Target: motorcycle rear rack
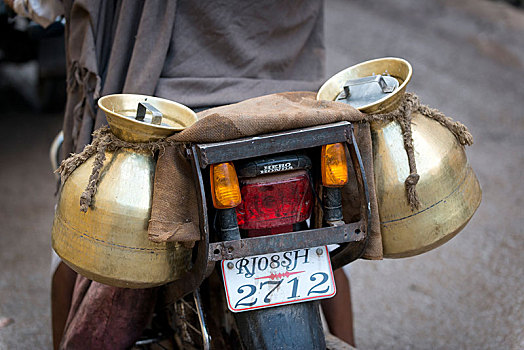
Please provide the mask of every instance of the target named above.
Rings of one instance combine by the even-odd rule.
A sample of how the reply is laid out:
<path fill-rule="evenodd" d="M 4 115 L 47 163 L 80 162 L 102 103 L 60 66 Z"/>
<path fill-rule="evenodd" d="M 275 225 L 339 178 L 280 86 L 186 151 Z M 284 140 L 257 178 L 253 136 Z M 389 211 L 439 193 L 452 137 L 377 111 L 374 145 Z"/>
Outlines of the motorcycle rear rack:
<path fill-rule="evenodd" d="M 167 303 L 171 303 L 198 288 L 202 282 L 213 271 L 216 261 L 264 254 L 340 243 L 340 247 L 331 252 L 331 259 L 333 270 L 341 267 L 361 257 L 367 244 L 370 227 L 371 208 L 364 166 L 355 138 L 352 124 L 344 121 L 335 123 L 215 143 L 188 145 L 186 149 L 197 183 L 201 239 L 197 244 L 197 253 L 192 268 L 179 279 L 169 284 L 164 297 Z M 211 243 L 207 202 L 202 170 L 211 164 L 232 161 L 315 147 L 339 142 L 347 143 L 357 183 L 361 205 L 360 214 L 360 221 L 329 227 L 299 231 L 274 235 Z"/>

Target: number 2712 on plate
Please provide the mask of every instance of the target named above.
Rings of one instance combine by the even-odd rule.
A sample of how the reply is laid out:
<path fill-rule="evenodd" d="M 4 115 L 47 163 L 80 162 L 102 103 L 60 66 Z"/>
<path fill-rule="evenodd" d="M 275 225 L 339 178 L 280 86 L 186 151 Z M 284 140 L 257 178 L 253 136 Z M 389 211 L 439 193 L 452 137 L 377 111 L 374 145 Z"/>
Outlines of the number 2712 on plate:
<path fill-rule="evenodd" d="M 333 297 L 337 293 L 328 251 L 326 246 L 307 248 L 284 252 L 254 256 L 222 261 L 222 271 L 227 300 L 229 309 L 234 312 L 239 312 L 313 300 Z"/>

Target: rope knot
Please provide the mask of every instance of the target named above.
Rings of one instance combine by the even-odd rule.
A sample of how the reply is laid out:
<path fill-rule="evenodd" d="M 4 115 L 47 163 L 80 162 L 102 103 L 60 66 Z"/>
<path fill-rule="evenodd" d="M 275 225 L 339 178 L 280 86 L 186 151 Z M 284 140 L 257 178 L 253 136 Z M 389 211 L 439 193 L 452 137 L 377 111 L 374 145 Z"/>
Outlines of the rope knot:
<path fill-rule="evenodd" d="M 85 191 L 81 194 L 80 201 L 80 210 L 81 212 L 86 213 L 90 204 L 91 204 L 92 198 L 91 194 L 89 192 Z"/>
<path fill-rule="evenodd" d="M 426 117 L 435 120 L 450 131 L 456 138 L 461 145 L 471 145 L 473 142 L 473 138 L 466 126 L 447 117 L 437 110 L 421 104 L 417 95 L 406 92 L 397 109 L 387 113 L 371 115 L 368 116 L 368 121 L 396 121 L 401 127 L 404 146 L 408 159 L 410 174 L 405 180 L 406 193 L 409 205 L 413 211 L 421 206 L 417 195 L 416 186 L 420 177 L 417 173 L 411 126 L 412 122 L 412 113 L 417 112 Z"/>
<path fill-rule="evenodd" d="M 416 186 L 420 178 L 419 174 L 415 173 L 412 173 L 406 178 L 405 183 L 408 186 Z"/>
<path fill-rule="evenodd" d="M 416 186 L 420 178 L 420 176 L 416 173 L 412 173 L 406 178 L 405 183 L 406 190 L 408 199 L 408 202 L 410 206 L 412 211 L 419 209 L 421 204 L 416 190 Z"/>

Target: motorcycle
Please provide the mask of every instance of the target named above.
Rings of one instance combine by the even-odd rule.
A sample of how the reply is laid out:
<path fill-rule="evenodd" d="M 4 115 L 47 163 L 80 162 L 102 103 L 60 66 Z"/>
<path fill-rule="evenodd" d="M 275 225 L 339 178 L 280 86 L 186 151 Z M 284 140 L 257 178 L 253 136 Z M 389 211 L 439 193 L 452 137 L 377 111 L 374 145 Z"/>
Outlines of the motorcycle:
<path fill-rule="evenodd" d="M 319 309 L 319 300 L 333 297 L 337 291 L 332 271 L 362 257 L 371 231 L 371 217 L 377 217 L 372 208 L 364 166 L 352 125 L 346 121 L 212 143 L 185 143 L 182 152 L 191 167 L 197 195 L 200 239 L 194 248 L 171 242 L 153 243 L 147 239 L 147 228 L 151 212 L 151 189 L 156 162 L 149 149 L 134 150 L 128 142 L 148 143 L 195 121 L 197 116 L 186 107 L 163 99 L 137 95 L 113 95 L 101 98 L 98 103 L 106 114 L 112 132 L 124 146 L 107 152 L 94 147 L 68 164 L 78 163 L 63 185 L 53 228 L 53 248 L 74 269 L 94 280 L 121 287 L 141 288 L 166 285 L 148 336 L 138 341 L 134 347 L 145 348 L 171 338 L 177 348 L 262 349 L 288 349 L 292 348 L 325 349 L 333 338 L 324 334 Z M 449 188 L 427 187 L 418 194 L 433 212 L 423 208 L 414 214 L 406 198 L 407 187 L 402 181 L 409 173 L 404 161 L 385 157 L 394 164 L 388 167 L 400 173 L 390 178 L 401 183 L 380 191 L 379 200 L 383 213 L 409 211 L 402 229 L 390 230 L 382 223 L 383 242 L 402 245 L 391 247 L 387 253 L 393 258 L 423 253 L 449 240 L 463 228 L 481 201 L 479 185 L 465 158 L 463 146 L 449 130 L 417 112 L 416 116 L 442 134 L 439 145 L 457 155 L 457 176 L 447 173 L 449 159 L 439 160 L 438 170 L 424 175 L 424 180 L 433 183 L 440 171 L 463 190 L 449 193 Z M 350 68 L 334 76 L 321 89 L 317 98 L 350 103 L 360 102 L 359 108 L 369 113 L 384 113 L 398 107 L 411 76 L 411 66 L 402 59 L 389 58 L 369 61 Z M 357 187 L 360 216 L 352 222 L 345 221 L 342 212 L 342 187 L 352 180 Z M 397 125 L 391 121 L 371 123 L 372 136 L 380 147 L 381 137 L 390 139 L 389 144 L 402 144 L 403 137 L 400 128 L 392 128 L 385 137 L 380 133 L 384 125 Z M 79 208 L 78 200 L 87 183 L 96 183 L 96 174 L 102 174 L 98 191 L 105 195 L 99 200 Z M 433 135 L 414 129 L 414 141 Z M 130 186 L 134 186 L 142 202 L 130 195 Z M 445 220 L 424 222 L 425 214 Z M 459 219 L 447 220 L 448 216 L 434 213 L 454 213 Z M 161 110 L 166 111 L 166 125 L 176 125 L 166 129 Z M 338 248 L 329 253 L 327 245 L 338 244 Z M 417 155 L 419 162 L 427 161 L 425 155 Z M 386 196 L 394 192 L 400 200 Z M 104 165 L 96 170 L 94 162 Z M 136 175 L 128 169 L 139 169 Z M 381 172 L 375 171 L 375 182 Z M 175 114 L 179 119 L 169 120 Z"/>

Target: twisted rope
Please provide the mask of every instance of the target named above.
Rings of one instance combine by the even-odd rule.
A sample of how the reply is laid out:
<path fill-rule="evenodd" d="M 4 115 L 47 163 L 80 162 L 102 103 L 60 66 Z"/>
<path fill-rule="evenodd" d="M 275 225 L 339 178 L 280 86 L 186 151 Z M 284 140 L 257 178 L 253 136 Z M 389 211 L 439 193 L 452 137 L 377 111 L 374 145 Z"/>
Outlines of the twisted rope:
<path fill-rule="evenodd" d="M 55 171 L 61 175 L 62 184 L 66 183 L 65 182 L 74 170 L 94 155 L 95 156 L 92 171 L 87 185 L 80 198 L 80 211 L 87 212 L 88 208 L 91 204 L 94 196 L 96 193 L 102 167 L 106 158 L 106 151 L 113 152 L 120 149 L 125 148 L 131 149 L 140 152 L 150 152 L 153 156 L 157 151 L 164 152 L 166 147 L 175 145 L 176 142 L 166 139 L 144 143 L 133 143 L 122 140 L 112 134 L 108 126 L 104 126 L 94 131 L 92 135 L 93 139 L 92 143 L 86 146 L 82 152 L 78 154 L 73 154 L 61 163 L 60 167 Z"/>
<path fill-rule="evenodd" d="M 407 199 L 412 211 L 420 208 L 420 202 L 417 194 L 416 187 L 420 177 L 417 172 L 412 135 L 411 125 L 413 112 L 417 112 L 425 116 L 438 122 L 450 131 L 454 135 L 461 145 L 473 145 L 473 137 L 465 125 L 459 122 L 454 121 L 440 112 L 425 105 L 421 105 L 418 96 L 412 93 L 405 93 L 404 97 L 397 109 L 388 113 L 367 115 L 367 121 L 397 121 L 401 127 L 404 145 L 407 154 L 410 172 L 405 181 Z"/>

